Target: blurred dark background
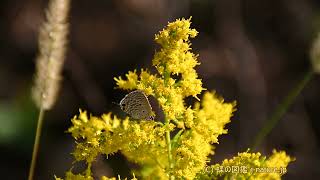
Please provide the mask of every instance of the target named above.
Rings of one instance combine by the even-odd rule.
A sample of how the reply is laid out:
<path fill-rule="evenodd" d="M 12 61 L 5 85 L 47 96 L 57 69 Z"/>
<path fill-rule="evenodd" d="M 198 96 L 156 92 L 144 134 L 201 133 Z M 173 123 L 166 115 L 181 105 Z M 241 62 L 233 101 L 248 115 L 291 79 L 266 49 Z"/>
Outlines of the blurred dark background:
<path fill-rule="evenodd" d="M 63 73 L 64 79 L 57 103 L 52 111 L 46 112 L 35 179 L 53 179 L 54 174 L 61 177 L 72 165 L 73 158 L 70 154 L 74 145 L 71 135 L 64 133 L 71 124 L 70 119 L 77 113 L 79 108 L 85 109 L 97 116 L 107 111 L 121 112 L 112 102 L 118 102 L 127 92 L 116 89 L 113 77 L 123 75 L 129 70 L 144 68 L 151 68 L 151 60 L 157 46 L 154 42 L 154 34 L 166 26 L 168 21 L 173 21 L 177 18 L 192 16 L 192 27 L 199 31 L 199 35 L 192 40 L 194 53 L 200 53 L 199 60 L 202 64 L 196 68 L 207 90 L 215 90 L 228 101 L 237 100 L 237 110 L 228 127 L 229 133 L 220 137 L 212 163 L 218 162 L 248 148 L 265 121 L 272 113 L 278 104 L 301 79 L 310 68 L 309 50 L 320 26 L 320 3 L 315 0 L 271 0 L 267 1 L 245 0 L 150 0 L 97 0 L 93 1 L 75 0 L 71 3 L 69 47 L 65 67 Z M 0 111 L 0 169 L 1 179 L 26 179 L 31 158 L 37 115 L 37 110 L 30 98 L 30 90 L 35 69 L 35 59 L 37 52 L 37 34 L 39 26 L 44 18 L 44 10 L 47 6 L 47 1 L 39 0 L 5 0 L 0 2 Z M 320 76 L 315 74 L 306 87 L 295 101 L 293 105 L 257 150 L 266 155 L 270 154 L 273 148 L 286 151 L 290 155 L 298 159 L 289 165 L 288 172 L 283 179 L 320 179 L 320 128 L 319 123 L 320 91 Z M 124 157 L 116 153 L 107 160 L 103 157 L 99 157 L 93 168 L 95 174 L 115 175 L 120 173 L 124 177 L 130 174 L 129 169 L 132 165 L 126 162 Z"/>

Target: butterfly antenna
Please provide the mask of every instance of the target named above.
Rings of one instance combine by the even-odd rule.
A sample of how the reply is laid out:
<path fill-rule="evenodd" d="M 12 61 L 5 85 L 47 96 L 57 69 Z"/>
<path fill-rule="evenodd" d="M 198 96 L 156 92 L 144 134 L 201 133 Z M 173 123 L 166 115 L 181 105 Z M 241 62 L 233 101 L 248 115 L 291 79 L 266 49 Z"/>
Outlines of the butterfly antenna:
<path fill-rule="evenodd" d="M 112 103 L 119 106 L 120 104 L 112 101 Z"/>

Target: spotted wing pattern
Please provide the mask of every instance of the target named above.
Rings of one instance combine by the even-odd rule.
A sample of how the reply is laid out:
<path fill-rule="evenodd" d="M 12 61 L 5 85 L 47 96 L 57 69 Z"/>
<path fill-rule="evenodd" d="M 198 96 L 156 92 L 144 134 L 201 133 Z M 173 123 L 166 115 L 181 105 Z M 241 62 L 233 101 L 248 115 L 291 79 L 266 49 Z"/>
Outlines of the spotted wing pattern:
<path fill-rule="evenodd" d="M 132 118 L 137 119 L 152 119 L 153 117 L 152 109 L 148 99 L 144 92 L 140 90 L 135 90 L 126 95 L 120 102 L 120 106 L 122 110 L 131 116 Z"/>

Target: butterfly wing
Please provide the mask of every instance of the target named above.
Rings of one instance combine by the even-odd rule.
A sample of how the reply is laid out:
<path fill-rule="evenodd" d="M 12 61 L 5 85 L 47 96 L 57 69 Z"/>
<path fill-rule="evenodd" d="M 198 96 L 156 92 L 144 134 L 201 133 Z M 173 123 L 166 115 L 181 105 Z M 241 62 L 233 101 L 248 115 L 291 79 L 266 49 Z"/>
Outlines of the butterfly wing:
<path fill-rule="evenodd" d="M 120 101 L 120 105 L 121 109 L 135 119 L 151 119 L 152 115 L 152 109 L 148 99 L 144 92 L 140 90 L 136 90 L 128 94 Z"/>

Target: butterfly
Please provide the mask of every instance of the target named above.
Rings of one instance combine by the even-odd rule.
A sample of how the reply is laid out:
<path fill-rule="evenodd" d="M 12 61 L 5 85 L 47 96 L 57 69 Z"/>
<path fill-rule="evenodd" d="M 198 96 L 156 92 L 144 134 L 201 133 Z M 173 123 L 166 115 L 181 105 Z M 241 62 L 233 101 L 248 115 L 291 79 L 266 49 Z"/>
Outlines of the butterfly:
<path fill-rule="evenodd" d="M 119 104 L 121 109 L 132 117 L 132 118 L 137 119 L 153 120 L 154 118 L 154 113 L 152 110 L 152 108 L 146 95 L 142 90 L 136 90 L 129 93 L 121 100 Z"/>

